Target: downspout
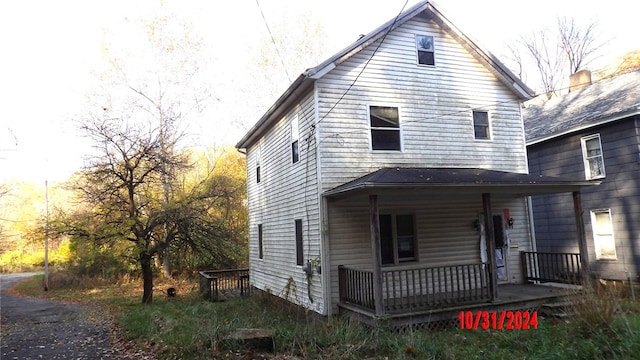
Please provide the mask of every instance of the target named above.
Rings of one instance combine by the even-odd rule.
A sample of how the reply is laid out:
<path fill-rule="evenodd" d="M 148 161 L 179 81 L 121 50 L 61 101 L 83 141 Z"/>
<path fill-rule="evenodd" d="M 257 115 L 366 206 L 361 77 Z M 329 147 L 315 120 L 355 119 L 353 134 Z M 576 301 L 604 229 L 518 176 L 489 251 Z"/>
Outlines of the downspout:
<path fill-rule="evenodd" d="M 532 252 L 537 252 L 537 242 L 535 229 L 535 225 L 533 213 L 532 198 L 531 196 L 527 196 L 527 203 L 529 222 L 530 232 L 531 246 Z"/>

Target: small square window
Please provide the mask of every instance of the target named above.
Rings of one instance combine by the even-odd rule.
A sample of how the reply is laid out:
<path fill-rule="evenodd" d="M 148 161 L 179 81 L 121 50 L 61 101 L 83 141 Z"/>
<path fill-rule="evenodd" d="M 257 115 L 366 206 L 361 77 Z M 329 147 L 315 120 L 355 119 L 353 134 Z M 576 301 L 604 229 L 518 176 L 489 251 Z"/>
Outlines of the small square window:
<path fill-rule="evenodd" d="M 418 63 L 421 65 L 435 65 L 434 52 L 434 47 L 433 36 L 416 35 L 416 42 L 418 58 Z"/>
<path fill-rule="evenodd" d="M 396 107 L 370 106 L 370 123 L 372 146 L 372 150 L 401 150 L 400 131 L 398 108 Z"/>
<path fill-rule="evenodd" d="M 475 139 L 490 139 L 490 131 L 488 113 L 485 111 L 473 111 L 473 119 L 474 135 Z"/>
<path fill-rule="evenodd" d="M 585 178 L 588 180 L 600 178 L 605 178 L 605 170 L 603 154 L 600 136 L 599 134 L 589 136 L 581 138 L 581 140 L 585 173 Z"/>

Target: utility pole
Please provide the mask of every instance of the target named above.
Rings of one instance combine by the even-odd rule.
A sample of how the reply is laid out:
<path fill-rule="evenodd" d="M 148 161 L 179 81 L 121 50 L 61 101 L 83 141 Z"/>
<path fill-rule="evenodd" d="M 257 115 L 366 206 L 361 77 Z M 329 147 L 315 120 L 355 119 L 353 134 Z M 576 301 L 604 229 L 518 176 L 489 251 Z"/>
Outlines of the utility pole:
<path fill-rule="evenodd" d="M 49 213 L 48 190 L 48 182 L 49 181 L 45 180 L 45 193 L 46 213 L 45 236 L 45 241 L 44 276 L 44 291 L 48 291 L 49 285 L 49 272 L 48 253 L 49 231 Z"/>

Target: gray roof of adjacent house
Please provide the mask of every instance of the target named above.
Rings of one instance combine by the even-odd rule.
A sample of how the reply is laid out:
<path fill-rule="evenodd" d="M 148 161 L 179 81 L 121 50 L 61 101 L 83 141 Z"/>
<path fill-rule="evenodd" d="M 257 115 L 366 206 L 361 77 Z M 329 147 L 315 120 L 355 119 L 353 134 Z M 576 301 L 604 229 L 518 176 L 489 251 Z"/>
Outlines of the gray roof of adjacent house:
<path fill-rule="evenodd" d="M 548 101 L 541 105 L 528 107 L 523 112 L 527 145 L 531 145 L 588 128 L 625 118 L 633 115 L 640 114 L 640 70 L 638 70 L 611 78 L 600 80 L 582 89 Z"/>
<path fill-rule="evenodd" d="M 431 0 L 426 0 L 418 3 L 345 48 L 315 67 L 308 69 L 298 77 L 237 144 L 236 148 L 240 149 L 247 148 L 267 129 L 282 116 L 289 107 L 293 105 L 312 88 L 314 82 L 345 61 L 362 50 L 385 36 L 387 32 L 395 29 L 416 16 L 427 16 L 434 21 L 462 44 L 477 60 L 485 65 L 502 82 L 522 100 L 530 99 L 535 93 L 524 84 L 521 80 L 493 55 L 474 40 L 458 29 L 437 7 Z"/>
<path fill-rule="evenodd" d="M 599 185 L 597 181 L 576 180 L 557 177 L 505 172 L 492 170 L 464 168 L 383 168 L 324 192 L 324 196 L 333 197 L 371 190 L 375 191 L 388 189 L 431 190 L 441 193 L 451 190 L 457 193 L 465 189 L 478 192 L 504 193 L 529 195 L 576 191 L 585 186 Z"/>

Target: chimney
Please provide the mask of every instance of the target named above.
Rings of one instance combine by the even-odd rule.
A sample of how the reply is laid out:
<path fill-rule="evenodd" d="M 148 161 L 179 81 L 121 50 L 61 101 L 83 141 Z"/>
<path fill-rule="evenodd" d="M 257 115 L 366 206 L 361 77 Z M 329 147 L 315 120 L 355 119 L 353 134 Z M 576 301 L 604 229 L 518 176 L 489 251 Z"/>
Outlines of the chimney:
<path fill-rule="evenodd" d="M 591 85 L 591 72 L 588 70 L 581 70 L 571 75 L 570 76 L 570 83 L 569 92 L 577 91 Z"/>

